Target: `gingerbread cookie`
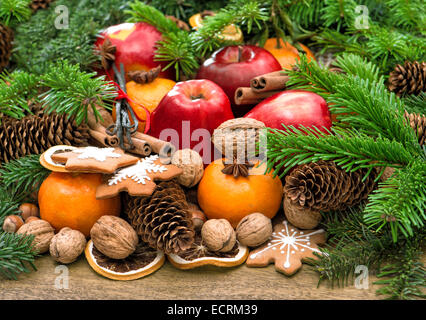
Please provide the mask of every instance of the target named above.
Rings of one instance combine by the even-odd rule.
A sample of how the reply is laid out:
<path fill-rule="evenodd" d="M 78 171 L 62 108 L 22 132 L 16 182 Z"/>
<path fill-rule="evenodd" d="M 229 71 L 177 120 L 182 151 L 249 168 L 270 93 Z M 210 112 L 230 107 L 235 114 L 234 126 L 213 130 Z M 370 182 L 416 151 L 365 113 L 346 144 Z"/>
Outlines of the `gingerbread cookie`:
<path fill-rule="evenodd" d="M 317 244 L 323 244 L 327 241 L 325 231 L 321 229 L 317 230 L 307 230 L 301 231 L 287 222 L 287 221 L 274 225 L 274 231 L 269 241 L 264 245 L 251 252 L 246 262 L 247 266 L 252 267 L 263 267 L 275 261 L 275 266 L 276 270 L 289 276 L 297 272 L 302 266 L 302 261 L 307 258 L 317 258 L 313 253 L 315 252 L 321 254 Z"/>
<path fill-rule="evenodd" d="M 78 172 L 99 173 L 112 174 L 119 168 L 135 164 L 140 158 L 123 153 L 125 152 L 119 148 L 101 148 L 90 146 L 88 147 L 84 147 L 76 148 L 68 152 L 52 154 L 50 158 L 57 163 L 65 163 L 65 169 L 70 172 Z"/>
<path fill-rule="evenodd" d="M 163 165 L 158 155 L 154 155 L 142 159 L 133 165 L 119 170 L 104 183 L 98 187 L 96 194 L 96 199 L 104 199 L 113 197 L 117 195 L 122 191 L 127 191 L 132 196 L 148 196 L 152 194 L 156 186 L 154 180 L 166 181 L 181 175 L 183 170 L 174 165 Z"/>

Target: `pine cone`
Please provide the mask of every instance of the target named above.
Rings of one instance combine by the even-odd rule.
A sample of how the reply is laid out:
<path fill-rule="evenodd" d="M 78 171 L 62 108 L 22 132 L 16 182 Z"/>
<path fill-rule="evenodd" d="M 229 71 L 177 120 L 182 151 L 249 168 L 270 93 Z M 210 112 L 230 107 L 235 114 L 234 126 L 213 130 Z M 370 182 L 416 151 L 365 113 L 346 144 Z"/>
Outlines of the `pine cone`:
<path fill-rule="evenodd" d="M 168 253 L 179 253 L 189 249 L 194 241 L 195 233 L 192 221 L 191 216 L 188 210 L 188 204 L 183 190 L 176 181 L 166 181 L 157 185 L 156 189 L 151 197 L 128 197 L 126 208 L 128 219 L 143 241 L 147 242 L 151 247 Z"/>
<path fill-rule="evenodd" d="M 2 72 L 4 68 L 8 65 L 9 61 L 12 51 L 13 31 L 11 29 L 4 25 L 0 23 L 0 73 Z"/>
<path fill-rule="evenodd" d="M 422 62 L 420 63 L 416 61 L 412 62 L 406 61 L 403 66 L 398 64 L 395 68 L 390 74 L 388 87 L 390 91 L 395 92 L 399 96 L 406 94 L 412 95 L 417 95 L 426 90 L 426 62 Z"/>
<path fill-rule="evenodd" d="M 50 4 L 50 3 L 54 1 L 55 0 L 32 0 L 30 6 L 33 11 L 34 12 L 40 9 L 46 9 Z"/>
<path fill-rule="evenodd" d="M 296 167 L 286 178 L 286 182 L 284 188 L 284 195 L 290 199 L 292 204 L 296 205 L 300 208 L 304 208 L 312 210 L 324 211 L 341 210 L 355 205 L 366 199 L 375 186 L 376 170 L 373 171 L 364 182 L 362 180 L 368 169 L 363 169 L 350 173 L 345 171 L 340 168 L 332 161 L 319 161 Z"/>
<path fill-rule="evenodd" d="M 426 115 L 416 114 L 415 113 L 409 114 L 406 110 L 404 115 L 411 127 L 416 133 L 420 145 L 423 146 L 426 140 Z"/>
<path fill-rule="evenodd" d="M 68 119 L 68 115 L 61 115 L 53 113 L 40 116 L 33 115 L 25 117 L 20 120 L 9 118 L 2 119 L 0 126 L 0 162 L 7 162 L 31 154 L 39 154 L 56 145 L 62 145 L 83 146 L 88 145 L 89 134 L 87 126 L 83 125 L 77 126 L 73 119 Z"/>

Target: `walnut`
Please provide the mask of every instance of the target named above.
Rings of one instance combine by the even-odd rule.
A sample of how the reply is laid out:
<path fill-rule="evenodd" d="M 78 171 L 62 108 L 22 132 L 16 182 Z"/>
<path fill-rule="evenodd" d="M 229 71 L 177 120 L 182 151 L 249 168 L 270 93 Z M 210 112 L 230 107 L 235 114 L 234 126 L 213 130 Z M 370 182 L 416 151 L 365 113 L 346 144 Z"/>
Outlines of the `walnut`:
<path fill-rule="evenodd" d="M 293 204 L 291 202 L 289 198 L 285 197 L 283 204 L 285 216 L 290 223 L 296 227 L 302 229 L 313 229 L 317 227 L 322 217 L 319 211 L 312 210 L 304 208 L 300 208 Z"/>
<path fill-rule="evenodd" d="M 24 222 L 20 216 L 14 215 L 10 215 L 5 218 L 3 225 L 3 229 L 5 232 L 14 233 L 24 224 Z"/>
<path fill-rule="evenodd" d="M 184 150 L 179 150 L 174 153 L 172 158 L 171 163 L 182 169 L 183 173 L 176 180 L 182 185 L 190 188 L 198 184 L 202 177 L 204 173 L 204 166 L 203 161 L 199 153 L 193 150 L 189 149 L 182 149 Z"/>
<path fill-rule="evenodd" d="M 90 231 L 91 238 L 95 247 L 102 253 L 108 257 L 114 259 L 124 259 L 134 252 L 138 243 L 138 237 L 136 231 L 124 220 L 115 216 L 105 215 L 98 219 Z"/>
<path fill-rule="evenodd" d="M 192 203 L 188 203 L 188 211 L 190 212 L 195 231 L 199 231 L 201 230 L 203 225 L 206 221 L 207 219 L 204 213 L 204 212 L 201 211 L 198 205 Z"/>
<path fill-rule="evenodd" d="M 238 240 L 241 244 L 251 247 L 256 247 L 264 243 L 271 237 L 272 233 L 272 223 L 270 219 L 261 213 L 253 213 L 244 217 L 239 223 L 236 229 L 236 232 Z"/>
<path fill-rule="evenodd" d="M 56 261 L 64 264 L 68 264 L 73 262 L 80 256 L 84 249 L 86 245 L 86 239 L 82 232 L 66 227 L 60 230 L 52 239 L 49 248 L 50 254 L 54 259 Z"/>
<path fill-rule="evenodd" d="M 236 240 L 236 234 L 233 228 L 229 222 L 225 219 L 210 219 L 205 222 L 202 228 L 201 232 L 202 238 L 207 247 L 212 251 L 217 252 L 227 252 L 231 250 L 235 246 Z"/>
<path fill-rule="evenodd" d="M 33 245 L 35 250 L 36 250 L 41 254 L 47 252 L 49 249 L 50 242 L 54 235 L 54 230 L 50 224 L 46 221 L 39 219 L 24 224 L 17 232 L 17 234 L 34 235 Z"/>

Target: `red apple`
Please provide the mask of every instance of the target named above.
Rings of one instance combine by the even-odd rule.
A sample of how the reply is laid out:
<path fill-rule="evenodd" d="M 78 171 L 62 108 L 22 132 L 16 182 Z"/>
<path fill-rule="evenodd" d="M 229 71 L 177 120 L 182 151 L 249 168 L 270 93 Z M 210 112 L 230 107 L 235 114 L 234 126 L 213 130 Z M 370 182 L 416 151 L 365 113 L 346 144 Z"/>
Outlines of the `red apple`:
<path fill-rule="evenodd" d="M 124 64 L 125 73 L 136 70 L 143 70 L 147 71 L 160 65 L 163 67 L 167 64 L 154 61 L 155 51 L 156 50 L 155 46 L 158 41 L 162 40 L 162 34 L 153 26 L 146 23 L 140 22 L 138 23 L 125 23 L 109 27 L 101 32 L 95 44 L 95 48 L 99 50 L 104 42 L 107 38 L 111 41 L 112 45 L 116 46 L 115 60 L 118 70 L 120 70 L 120 63 Z M 160 73 L 160 77 L 173 79 L 173 71 L 169 69 Z M 113 76 L 112 70 L 109 70 L 109 74 Z"/>
<path fill-rule="evenodd" d="M 260 47 L 249 45 L 243 46 L 230 46 L 222 48 L 213 53 L 211 57 L 205 61 L 200 68 L 196 77 L 198 79 L 207 79 L 212 81 L 219 85 L 226 93 L 232 104 L 234 104 L 234 97 L 236 89 L 240 87 L 246 87 L 250 86 L 250 80 L 257 76 L 282 69 L 276 58 L 268 51 Z M 241 108 L 239 106 L 235 108 Z"/>
<path fill-rule="evenodd" d="M 332 125 L 330 113 L 326 101 L 320 96 L 312 92 L 300 90 L 288 90 L 276 94 L 266 99 L 260 103 L 253 109 L 244 116 L 264 122 L 267 127 L 284 130 L 282 125 L 298 127 L 302 126 L 307 127 L 316 127 L 322 131 L 326 132 L 325 128 L 330 129 Z"/>
<path fill-rule="evenodd" d="M 227 120 L 234 118 L 231 109 L 229 99 L 221 88 L 210 80 L 191 80 L 177 83 L 160 102 L 158 106 L 152 114 L 149 134 L 155 137 L 171 141 L 178 149 L 190 148 L 200 152 L 198 144 L 211 149 L 211 154 L 213 154 L 212 144 L 210 138 L 214 130 L 222 123 Z M 205 163 L 211 162 L 212 157 L 203 149 L 200 153 L 204 157 Z"/>

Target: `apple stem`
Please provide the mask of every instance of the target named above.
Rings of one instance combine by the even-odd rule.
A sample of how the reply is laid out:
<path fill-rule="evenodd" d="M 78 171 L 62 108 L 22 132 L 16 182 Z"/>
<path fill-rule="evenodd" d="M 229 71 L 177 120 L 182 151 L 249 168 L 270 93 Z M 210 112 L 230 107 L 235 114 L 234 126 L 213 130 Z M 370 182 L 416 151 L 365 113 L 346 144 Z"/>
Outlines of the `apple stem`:
<path fill-rule="evenodd" d="M 243 48 L 240 44 L 238 47 L 238 62 L 241 62 L 242 58 L 242 54 Z"/>

